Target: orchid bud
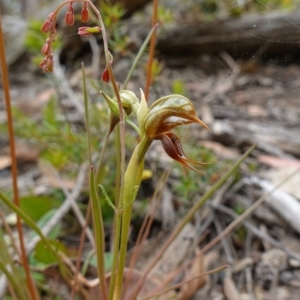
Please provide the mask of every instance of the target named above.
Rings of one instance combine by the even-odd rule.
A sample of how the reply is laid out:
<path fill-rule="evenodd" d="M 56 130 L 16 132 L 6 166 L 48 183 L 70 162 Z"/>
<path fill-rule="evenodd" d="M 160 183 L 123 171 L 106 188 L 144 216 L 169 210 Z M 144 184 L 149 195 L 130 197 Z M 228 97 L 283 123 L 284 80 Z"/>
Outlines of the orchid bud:
<path fill-rule="evenodd" d="M 97 33 L 101 32 L 101 28 L 97 26 L 95 27 L 79 27 L 78 30 L 78 34 L 81 36 L 88 36 L 94 33 Z"/>
<path fill-rule="evenodd" d="M 166 132 L 177 126 L 192 123 L 198 123 L 208 129 L 208 126 L 197 117 L 195 108 L 190 100 L 183 96 L 174 94 L 174 95 L 165 96 L 155 101 L 149 108 L 147 115 L 145 116 L 144 127 L 146 135 L 151 139 L 155 139 L 156 135 Z"/>
<path fill-rule="evenodd" d="M 118 103 L 112 99 L 106 94 L 102 91 L 100 91 L 100 92 L 106 101 L 113 115 L 119 118 L 120 114 L 119 112 Z"/>
<path fill-rule="evenodd" d="M 119 92 L 119 93 L 121 100 L 122 106 L 127 114 L 131 113 L 132 110 L 137 111 L 139 103 L 138 99 L 134 93 L 128 90 L 123 90 Z M 118 104 L 116 99 L 111 99 L 108 95 L 101 91 L 101 93 L 109 106 L 113 114 L 118 117 L 120 117 Z"/>
<path fill-rule="evenodd" d="M 108 105 L 110 109 L 111 113 L 110 123 L 110 127 L 108 135 L 110 134 L 118 123 L 120 119 L 120 116 L 118 104 L 116 100 L 111 98 L 103 92 L 99 92 L 102 94 Z M 125 112 L 126 113 L 125 118 L 126 119 L 128 114 L 129 116 L 132 111 L 132 105 L 129 103 L 133 101 L 132 100 L 131 97 L 136 96 L 131 92 L 133 96 L 129 93 L 127 93 L 131 91 L 121 91 L 120 94 L 121 102 Z"/>
<path fill-rule="evenodd" d="M 128 108 L 132 109 L 136 114 L 139 107 L 139 101 L 135 94 L 132 91 L 128 90 L 122 90 L 119 92 L 123 108 Z"/>

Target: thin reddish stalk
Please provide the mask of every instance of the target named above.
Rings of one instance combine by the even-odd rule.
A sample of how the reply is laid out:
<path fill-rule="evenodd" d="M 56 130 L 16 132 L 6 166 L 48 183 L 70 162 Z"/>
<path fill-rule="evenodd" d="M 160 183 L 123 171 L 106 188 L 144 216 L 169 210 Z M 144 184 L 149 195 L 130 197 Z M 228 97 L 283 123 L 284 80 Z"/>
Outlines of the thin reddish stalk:
<path fill-rule="evenodd" d="M 156 31 L 154 31 L 151 38 L 150 45 L 148 62 L 147 67 L 147 74 L 145 90 L 145 97 L 147 101 L 148 99 L 148 97 L 150 88 L 152 81 L 152 67 L 154 58 L 154 54 L 156 42 Z M 158 0 L 154 0 L 153 5 L 152 28 L 153 27 L 157 25 L 158 17 Z"/>
<path fill-rule="evenodd" d="M 0 13 L 0 54 L 1 68 L 3 84 L 4 92 L 4 96 L 6 108 L 8 128 L 9 140 L 10 151 L 11 161 L 11 169 L 13 186 L 14 204 L 18 207 L 20 207 L 17 179 L 18 174 L 17 169 L 17 165 L 16 158 L 14 137 L 13 120 L 11 108 L 9 87 L 9 83 L 4 46 L 4 40 L 2 28 L 2 17 Z M 32 300 L 36 300 L 40 298 L 39 297 L 35 286 L 32 279 L 29 268 L 27 259 L 21 220 L 17 214 L 17 228 L 19 237 L 21 253 L 21 257 L 20 258 L 25 271 L 27 283 L 30 295 Z"/>

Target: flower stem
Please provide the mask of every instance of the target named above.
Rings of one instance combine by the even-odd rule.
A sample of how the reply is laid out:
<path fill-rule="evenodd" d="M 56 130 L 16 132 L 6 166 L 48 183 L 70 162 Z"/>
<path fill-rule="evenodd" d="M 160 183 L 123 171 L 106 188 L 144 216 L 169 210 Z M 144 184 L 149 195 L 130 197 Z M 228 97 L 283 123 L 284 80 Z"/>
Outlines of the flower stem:
<path fill-rule="evenodd" d="M 118 269 L 116 277 L 116 284 L 115 291 L 113 299 L 117 300 L 121 299 L 122 288 L 123 282 L 123 276 L 125 265 L 126 256 L 129 231 L 131 218 L 132 206 L 132 202 L 133 192 L 135 189 L 135 187 L 140 185 L 141 180 L 144 167 L 144 156 L 152 141 L 146 137 L 136 146 L 129 163 L 125 174 L 124 189 L 124 193 L 122 197 L 122 203 L 123 211 L 121 215 L 122 219 L 121 237 L 120 246 Z"/>

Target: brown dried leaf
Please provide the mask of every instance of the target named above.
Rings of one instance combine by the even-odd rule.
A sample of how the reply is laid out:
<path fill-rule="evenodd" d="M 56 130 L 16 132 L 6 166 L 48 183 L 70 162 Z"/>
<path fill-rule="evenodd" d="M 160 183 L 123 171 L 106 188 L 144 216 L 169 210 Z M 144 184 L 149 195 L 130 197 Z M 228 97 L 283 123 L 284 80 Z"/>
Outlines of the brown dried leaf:
<path fill-rule="evenodd" d="M 284 158 L 268 155 L 261 155 L 257 157 L 258 161 L 275 168 L 298 167 L 300 167 L 300 160 Z"/>
<path fill-rule="evenodd" d="M 239 153 L 236 149 L 223 146 L 223 145 L 217 142 L 209 141 L 205 141 L 201 142 L 201 145 L 208 149 L 212 150 L 215 154 L 221 157 L 229 159 L 235 159 L 239 157 Z"/>
<path fill-rule="evenodd" d="M 2 170 L 6 168 L 10 167 L 11 163 L 11 157 L 9 156 L 0 156 L 0 170 Z"/>
<path fill-rule="evenodd" d="M 16 146 L 15 153 L 16 151 L 16 158 L 19 163 L 35 163 L 37 160 L 38 159 L 40 150 L 38 146 L 33 145 L 25 141 L 21 140 L 17 140 L 15 144 Z M 9 154 L 10 152 L 9 148 L 7 146 L 4 150 L 5 153 Z"/>
<path fill-rule="evenodd" d="M 187 300 L 189 299 L 196 294 L 196 292 L 200 289 L 206 284 L 207 280 L 206 276 L 202 276 L 183 285 L 180 292 L 179 298 L 182 300 Z M 186 272 L 185 276 L 183 281 L 186 281 L 196 277 L 205 272 L 204 267 L 204 262 L 203 253 L 198 253 L 200 254 L 196 256 L 191 268 Z M 201 250 L 196 250 L 196 252 L 201 252 L 199 251 Z"/>
<path fill-rule="evenodd" d="M 235 285 L 235 284 L 232 279 L 231 274 L 228 272 L 224 280 L 223 285 L 224 293 L 227 299 L 230 300 L 240 300 L 241 298 L 241 296 Z"/>
<path fill-rule="evenodd" d="M 202 298 L 209 293 L 208 292 L 209 286 L 207 286 L 210 281 L 210 276 L 204 276 L 198 278 L 193 281 L 182 286 L 181 293 L 180 291 L 179 299 L 189 299 L 196 294 L 198 294 L 194 297 Z M 209 270 L 210 265 L 215 262 L 218 257 L 218 253 L 214 251 L 208 253 L 203 256 L 199 249 L 197 255 L 196 253 L 196 258 L 195 262 L 193 262 L 191 270 L 185 276 L 184 280 L 188 280 L 201 274 Z M 190 288 L 186 290 L 186 286 Z M 195 280 L 195 286 L 193 284 Z M 191 283 L 191 286 L 188 285 Z"/>

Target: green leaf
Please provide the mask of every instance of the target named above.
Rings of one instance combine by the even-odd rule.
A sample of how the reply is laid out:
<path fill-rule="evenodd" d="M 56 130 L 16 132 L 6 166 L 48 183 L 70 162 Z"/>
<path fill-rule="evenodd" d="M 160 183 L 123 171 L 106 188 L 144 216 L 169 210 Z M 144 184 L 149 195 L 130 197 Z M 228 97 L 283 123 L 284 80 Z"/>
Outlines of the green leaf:
<path fill-rule="evenodd" d="M 53 208 L 58 206 L 58 202 L 55 198 L 51 197 L 43 196 L 28 196 L 26 197 L 22 197 L 20 200 L 20 207 L 23 211 L 25 213 L 32 219 L 35 221 L 37 221 L 42 218 L 45 214 Z"/>
<path fill-rule="evenodd" d="M 105 271 L 106 273 L 110 271 L 112 266 L 113 258 L 113 253 L 109 252 L 106 252 L 104 255 L 105 267 Z M 89 262 L 89 264 L 95 267 L 97 267 L 97 259 L 96 255 L 93 255 Z"/>
<path fill-rule="evenodd" d="M 54 214 L 56 213 L 56 209 L 51 209 L 45 214 L 43 216 L 36 224 L 38 227 L 38 228 L 43 229 L 49 221 L 49 220 L 53 218 Z M 54 228 L 50 231 L 47 237 L 51 239 L 53 239 L 57 238 L 61 230 L 61 224 L 59 221 Z M 32 237 L 37 233 L 33 233 L 33 236 L 30 238 L 34 238 Z"/>
<path fill-rule="evenodd" d="M 36 246 L 35 249 L 35 253 L 34 258 L 39 261 L 46 264 L 50 264 L 56 262 L 57 262 L 57 257 L 53 255 L 53 252 L 49 250 L 48 246 L 42 241 L 39 241 Z M 48 242 L 58 251 L 62 251 L 60 252 L 66 253 L 66 248 L 64 244 L 57 240 L 51 240 L 49 238 Z"/>

